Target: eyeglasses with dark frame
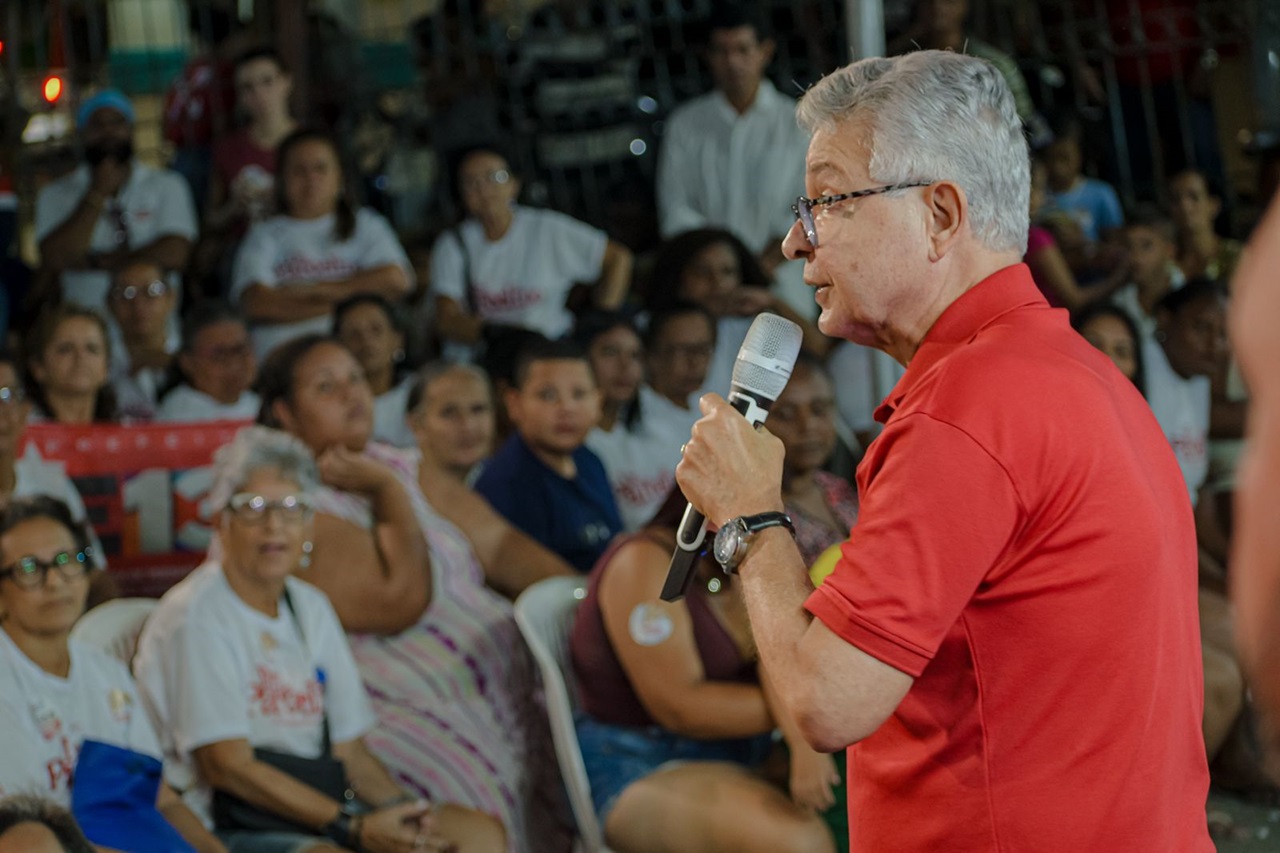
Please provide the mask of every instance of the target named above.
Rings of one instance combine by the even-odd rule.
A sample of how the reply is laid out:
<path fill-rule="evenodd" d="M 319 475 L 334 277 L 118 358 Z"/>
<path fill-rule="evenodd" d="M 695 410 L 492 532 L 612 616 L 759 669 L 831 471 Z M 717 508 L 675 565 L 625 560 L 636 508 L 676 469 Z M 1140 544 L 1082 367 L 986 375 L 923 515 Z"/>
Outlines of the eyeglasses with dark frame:
<path fill-rule="evenodd" d="M 278 512 L 282 520 L 289 523 L 300 523 L 309 518 L 313 510 L 311 502 L 303 497 L 290 495 L 278 500 L 269 500 L 261 495 L 246 493 L 239 493 L 231 497 L 227 507 L 236 519 L 248 525 L 256 525 L 264 523 L 269 512 L 274 511 Z"/>
<path fill-rule="evenodd" d="M 800 195 L 791 208 L 800 223 L 804 234 L 811 248 L 818 248 L 818 238 L 813 216 L 813 208 L 829 206 L 839 202 L 872 196 L 898 190 L 926 186 L 933 182 L 926 181 L 901 183 L 866 189 L 840 194 L 823 196 L 813 199 Z"/>
<path fill-rule="evenodd" d="M 64 581 L 73 581 L 83 577 L 91 566 L 92 547 L 74 553 L 65 551 L 55 554 L 51 560 L 45 561 L 31 555 L 24 556 L 0 571 L 0 579 L 8 577 L 19 587 L 25 589 L 36 589 L 45 585 L 49 571 L 55 569 L 59 572 Z"/>

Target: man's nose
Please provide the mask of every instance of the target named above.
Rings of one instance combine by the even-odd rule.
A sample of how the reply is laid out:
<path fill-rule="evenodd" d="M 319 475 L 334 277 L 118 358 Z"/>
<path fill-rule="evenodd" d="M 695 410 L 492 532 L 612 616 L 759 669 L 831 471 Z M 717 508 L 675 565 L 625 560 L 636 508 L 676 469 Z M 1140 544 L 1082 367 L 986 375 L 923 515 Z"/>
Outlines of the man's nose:
<path fill-rule="evenodd" d="M 813 250 L 803 230 L 800 222 L 797 218 L 792 224 L 784 238 L 782 245 L 783 254 L 789 260 L 808 260 Z"/>

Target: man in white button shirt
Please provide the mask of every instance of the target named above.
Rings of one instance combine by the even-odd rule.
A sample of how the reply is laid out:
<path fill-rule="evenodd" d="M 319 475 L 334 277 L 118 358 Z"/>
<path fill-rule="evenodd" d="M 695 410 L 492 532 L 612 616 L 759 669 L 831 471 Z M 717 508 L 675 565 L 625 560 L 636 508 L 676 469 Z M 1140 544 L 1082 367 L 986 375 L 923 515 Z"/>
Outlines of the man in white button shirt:
<path fill-rule="evenodd" d="M 44 267 L 55 275 L 65 300 L 103 310 L 113 274 L 129 262 L 146 260 L 167 271 L 184 269 L 197 232 L 197 217 L 188 185 L 176 172 L 150 167 L 135 160 L 133 151 L 134 107 L 121 92 L 109 88 L 86 100 L 76 115 L 85 160 L 77 169 L 43 188 L 36 201 L 35 228 Z"/>
<path fill-rule="evenodd" d="M 753 10 L 728 2 L 715 4 L 710 17 L 705 57 L 716 89 L 676 108 L 666 123 L 658 164 L 657 193 L 660 231 L 665 238 L 694 228 L 719 227 L 732 231 L 760 257 L 767 271 L 779 280 L 781 296 L 808 317 L 813 311 L 811 295 L 802 283 L 802 262 L 786 261 L 781 252 L 781 240 L 794 220 L 789 207 L 803 191 L 803 162 L 808 140 L 795 121 L 795 100 L 779 92 L 764 76 L 775 50 Z"/>

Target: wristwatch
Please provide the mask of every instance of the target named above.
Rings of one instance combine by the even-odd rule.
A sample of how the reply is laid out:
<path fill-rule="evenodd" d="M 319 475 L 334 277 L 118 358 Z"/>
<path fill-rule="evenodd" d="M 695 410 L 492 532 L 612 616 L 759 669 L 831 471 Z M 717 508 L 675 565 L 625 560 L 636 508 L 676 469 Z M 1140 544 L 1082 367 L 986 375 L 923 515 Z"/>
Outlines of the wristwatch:
<path fill-rule="evenodd" d="M 772 527 L 781 526 L 786 527 L 794 536 L 795 530 L 791 519 L 785 512 L 771 511 L 749 516 L 742 516 L 732 519 L 719 528 L 715 536 L 712 551 L 716 560 L 726 572 L 733 572 L 745 557 L 751 543 L 759 531 Z"/>
<path fill-rule="evenodd" d="M 358 850 L 358 831 L 359 823 L 358 816 L 350 804 L 344 803 L 341 807 L 339 813 L 327 824 L 321 828 L 321 833 L 326 837 L 345 848 L 352 850 Z"/>

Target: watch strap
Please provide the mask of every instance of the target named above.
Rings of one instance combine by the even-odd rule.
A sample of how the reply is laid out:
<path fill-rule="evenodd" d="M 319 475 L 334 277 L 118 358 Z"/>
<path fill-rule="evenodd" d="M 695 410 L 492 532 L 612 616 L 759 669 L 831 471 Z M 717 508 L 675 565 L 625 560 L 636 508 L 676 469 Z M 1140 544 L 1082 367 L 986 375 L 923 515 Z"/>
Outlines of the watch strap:
<path fill-rule="evenodd" d="M 749 516 L 743 516 L 736 520 L 747 533 L 755 533 L 768 528 L 778 526 L 785 526 L 794 536 L 795 532 L 794 524 L 788 513 L 777 511 L 769 511 Z"/>

